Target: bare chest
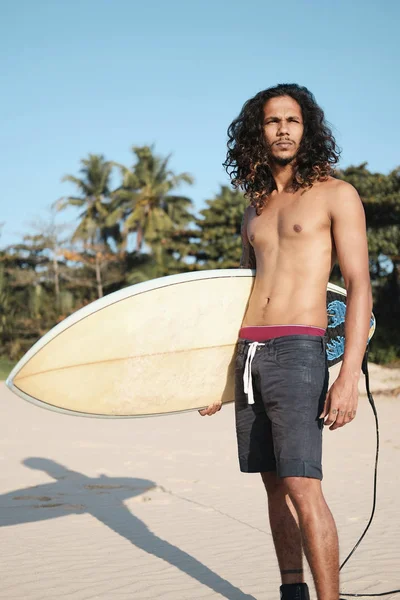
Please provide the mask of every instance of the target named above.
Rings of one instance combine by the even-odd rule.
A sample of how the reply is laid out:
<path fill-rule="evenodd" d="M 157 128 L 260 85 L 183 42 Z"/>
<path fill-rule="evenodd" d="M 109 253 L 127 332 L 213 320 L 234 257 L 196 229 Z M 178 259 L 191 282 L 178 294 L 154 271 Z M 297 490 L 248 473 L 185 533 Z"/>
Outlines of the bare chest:
<path fill-rule="evenodd" d="M 318 201 L 318 197 L 305 196 L 289 202 L 281 202 L 274 200 L 264 207 L 263 212 L 257 216 L 254 209 L 248 221 L 247 232 L 250 243 L 256 248 L 269 248 L 286 242 L 301 246 L 319 237 L 330 235 L 330 220 L 324 202 Z"/>

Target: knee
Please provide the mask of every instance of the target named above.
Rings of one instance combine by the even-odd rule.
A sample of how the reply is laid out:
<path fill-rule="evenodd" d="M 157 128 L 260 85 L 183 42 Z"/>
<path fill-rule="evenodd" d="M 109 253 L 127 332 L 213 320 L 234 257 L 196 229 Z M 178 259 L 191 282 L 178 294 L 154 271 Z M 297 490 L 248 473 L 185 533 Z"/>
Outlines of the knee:
<path fill-rule="evenodd" d="M 281 502 L 285 497 L 287 493 L 283 480 L 277 476 L 275 472 L 265 472 L 261 474 L 262 480 L 264 484 L 265 488 L 267 492 L 269 502 Z"/>
<path fill-rule="evenodd" d="M 284 489 L 289 496 L 298 513 L 302 514 L 309 513 L 314 510 L 321 500 L 323 499 L 321 485 L 320 481 L 316 479 L 299 477 L 286 477 L 282 479 Z"/>

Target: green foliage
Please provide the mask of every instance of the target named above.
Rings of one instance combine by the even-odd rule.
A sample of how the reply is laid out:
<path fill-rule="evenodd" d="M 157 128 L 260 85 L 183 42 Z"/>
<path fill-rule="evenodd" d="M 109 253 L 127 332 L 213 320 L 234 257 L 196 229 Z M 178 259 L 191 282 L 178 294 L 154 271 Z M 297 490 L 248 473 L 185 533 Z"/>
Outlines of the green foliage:
<path fill-rule="evenodd" d="M 13 305 L 12 296 L 6 285 L 4 268 L 2 265 L 0 268 L 0 344 L 3 349 L 7 339 L 12 335 L 13 327 L 13 323 L 15 312 Z"/>
<path fill-rule="evenodd" d="M 195 215 L 192 200 L 178 193 L 180 184 L 193 184 L 193 178 L 188 173 L 174 174 L 169 167 L 170 157 L 157 157 L 152 146 L 133 146 L 134 163 L 130 168 L 105 160 L 103 155 L 91 154 L 81 161 L 80 176 L 68 175 L 63 179 L 76 187 L 78 195 L 60 200 L 56 204 L 58 211 L 72 205 L 78 209 L 77 225 L 71 236 L 62 238 L 54 223 L 24 237 L 21 242 L 0 251 L 0 341 L 3 355 L 15 362 L 45 332 L 74 311 L 103 295 L 133 284 L 170 274 L 205 269 L 235 268 L 239 266 L 242 249 L 240 236 L 243 214 L 247 204 L 242 194 L 225 186 Z M 374 309 L 377 319 L 377 330 L 371 345 L 370 358 L 377 362 L 385 363 L 400 360 L 400 167 L 387 175 L 370 172 L 364 163 L 337 172 L 337 176 L 353 184 L 359 191 L 366 211 L 374 300 Z M 120 184 L 112 191 L 110 184 L 113 168 L 121 174 Z M 342 284 L 340 269 L 335 265 L 331 278 L 334 283 Z M 0 367 L 6 375 L 14 363 L 2 361 Z"/>
<path fill-rule="evenodd" d="M 399 343 L 389 343 L 385 331 L 381 329 L 378 329 L 375 338 L 371 341 L 371 345 L 369 353 L 369 360 L 378 364 L 390 365 L 398 363 L 400 355 Z"/>
<path fill-rule="evenodd" d="M 74 302 L 74 297 L 72 292 L 68 290 L 63 290 L 60 294 L 60 310 L 61 314 L 70 314 L 73 312 Z"/>
<path fill-rule="evenodd" d="M 110 211 L 110 180 L 113 164 L 105 159 L 103 155 L 99 155 L 89 154 L 88 158 L 81 160 L 81 167 L 80 171 L 83 177 L 81 178 L 71 175 L 65 175 L 61 181 L 72 183 L 80 193 L 80 196 L 63 198 L 55 203 L 56 209 L 60 211 L 70 206 L 75 206 L 84 208 L 80 215 L 81 220 L 72 237 L 72 241 L 80 240 L 89 241 L 93 244 L 102 241 L 107 242 L 108 233 L 106 225 L 106 221 Z"/>
<path fill-rule="evenodd" d="M 188 224 L 193 217 L 190 211 L 193 201 L 183 196 L 174 195 L 172 192 L 183 183 L 192 184 L 194 179 L 188 173 L 174 174 L 168 167 L 170 157 L 162 158 L 155 155 L 153 147 L 145 146 L 132 146 L 136 161 L 131 169 L 118 164 L 123 178 L 122 185 L 113 192 L 111 210 L 106 223 L 111 226 L 122 224 L 121 236 L 125 241 L 130 232 L 136 233 L 136 250 L 141 251 L 144 242 L 152 248 L 166 235 L 170 235 L 176 228 Z"/>
<path fill-rule="evenodd" d="M 374 310 L 377 320 L 377 330 L 372 341 L 370 354 L 371 360 L 381 363 L 389 363 L 400 358 L 400 205 L 400 167 L 385 175 L 368 171 L 366 162 L 357 167 L 353 166 L 337 173 L 339 177 L 347 181 L 356 187 L 364 204 L 367 222 L 369 250 L 371 265 L 371 278 L 373 283 L 374 303 Z M 386 266 L 382 266 L 382 258 L 386 258 Z"/>
<path fill-rule="evenodd" d="M 359 167 L 352 166 L 342 171 L 337 171 L 337 176 L 352 184 L 358 191 L 363 202 L 367 221 L 369 247 L 370 255 L 377 260 L 378 255 L 396 256 L 400 254 L 400 166 L 387 175 L 369 172 L 366 167 L 367 163 L 362 163 Z"/>
<path fill-rule="evenodd" d="M 228 268 L 236 268 L 240 265 L 241 251 L 241 225 L 244 211 L 248 203 L 240 192 L 232 190 L 226 186 L 222 186 L 220 192 L 212 199 L 205 201 L 208 207 L 200 211 L 201 218 L 196 219 L 197 231 L 193 233 L 198 237 L 191 246 L 191 255 L 195 257 L 200 268 L 205 269 Z"/>
<path fill-rule="evenodd" d="M 0 381 L 2 381 L 6 380 L 6 379 L 16 363 L 14 361 L 10 361 L 9 359 L 4 357 L 0 357 Z"/>

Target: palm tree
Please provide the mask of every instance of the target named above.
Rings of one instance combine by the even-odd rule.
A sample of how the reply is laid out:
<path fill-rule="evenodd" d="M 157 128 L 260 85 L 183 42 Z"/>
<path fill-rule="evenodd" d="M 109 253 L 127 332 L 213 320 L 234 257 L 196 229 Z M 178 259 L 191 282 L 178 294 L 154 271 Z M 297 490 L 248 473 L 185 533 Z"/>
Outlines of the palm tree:
<path fill-rule="evenodd" d="M 126 247 L 126 238 L 130 232 L 136 232 L 136 250 L 141 251 L 144 242 L 151 246 L 177 228 L 183 227 L 192 220 L 193 216 L 189 211 L 193 203 L 189 198 L 171 193 L 182 183 L 192 184 L 195 180 L 188 173 L 174 174 L 168 167 L 170 156 L 164 158 L 154 155 L 154 146 L 133 146 L 132 150 L 137 160 L 132 169 L 118 164 L 123 178 L 122 185 L 112 193 L 112 210 L 106 224 L 113 226 L 117 223 L 123 222 L 122 236 Z"/>
<path fill-rule="evenodd" d="M 105 160 L 104 155 L 89 154 L 87 158 L 80 161 L 82 166 L 80 170 L 81 178 L 71 175 L 65 175 L 61 180 L 74 184 L 81 195 L 63 198 L 55 203 L 57 210 L 62 210 L 70 206 L 76 206 L 85 208 L 79 216 L 81 220 L 72 237 L 72 241 L 81 240 L 87 245 L 88 241 L 92 245 L 102 242 L 106 243 L 107 237 L 116 233 L 107 230 L 106 221 L 110 207 L 110 179 L 113 163 Z"/>
<path fill-rule="evenodd" d="M 248 203 L 240 190 L 232 190 L 229 186 L 222 185 L 220 191 L 212 199 L 206 200 L 207 207 L 200 211 L 200 218 L 196 218 L 197 231 L 194 231 L 194 239 L 190 251 L 192 256 L 196 257 L 196 262 L 199 268 L 206 269 L 234 268 L 239 266 L 242 251 L 241 236 L 241 226 L 244 212 Z"/>

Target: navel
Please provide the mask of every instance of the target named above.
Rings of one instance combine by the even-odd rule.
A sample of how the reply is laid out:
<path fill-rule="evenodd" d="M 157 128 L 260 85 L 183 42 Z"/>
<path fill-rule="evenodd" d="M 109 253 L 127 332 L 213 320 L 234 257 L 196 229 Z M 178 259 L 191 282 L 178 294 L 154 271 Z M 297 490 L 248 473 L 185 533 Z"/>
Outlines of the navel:
<path fill-rule="evenodd" d="M 298 233 L 302 231 L 302 227 L 298 224 L 295 224 L 293 227 L 294 231 L 298 232 Z"/>

